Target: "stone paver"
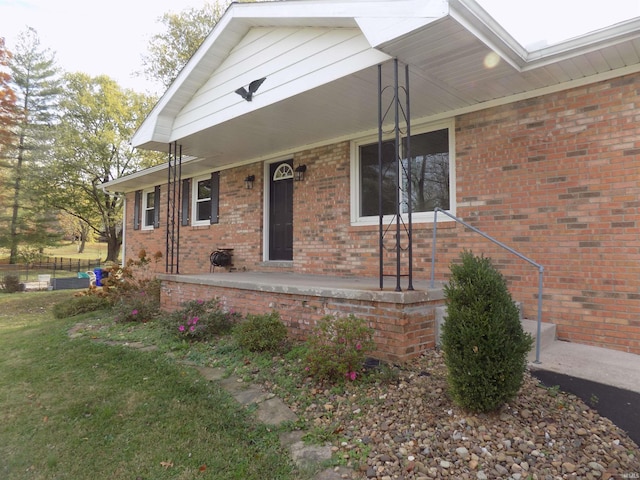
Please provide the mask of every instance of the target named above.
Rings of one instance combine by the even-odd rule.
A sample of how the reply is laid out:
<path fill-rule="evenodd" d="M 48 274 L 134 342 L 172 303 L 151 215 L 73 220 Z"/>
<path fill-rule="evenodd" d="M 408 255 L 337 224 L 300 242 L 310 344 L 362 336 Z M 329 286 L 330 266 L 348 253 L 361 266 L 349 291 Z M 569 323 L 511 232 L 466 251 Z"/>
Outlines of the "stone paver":
<path fill-rule="evenodd" d="M 218 382 L 222 388 L 232 395 L 237 402 L 244 406 L 255 405 L 258 420 L 268 425 L 276 426 L 286 422 L 295 422 L 299 417 L 279 398 L 272 393 L 263 391 L 260 386 L 246 383 L 236 376 L 225 377 L 226 371 L 222 368 L 198 366 L 192 362 L 177 360 L 182 364 L 196 369 L 205 380 Z M 322 463 L 330 461 L 332 456 L 331 446 L 306 445 L 303 440 L 304 432 L 298 431 L 281 433 L 280 441 L 283 446 L 289 449 L 293 462 L 301 469 L 311 471 L 321 467 Z M 352 478 L 353 470 L 345 467 L 336 467 L 323 470 L 315 475 L 314 480 L 341 480 L 347 478 Z M 100 342 L 110 345 L 126 346 L 144 352 L 157 350 L 156 346 L 143 344 L 139 342 L 105 341 Z M 79 324 L 69 331 L 70 338 L 77 338 L 86 334 L 83 330 L 84 325 Z"/>

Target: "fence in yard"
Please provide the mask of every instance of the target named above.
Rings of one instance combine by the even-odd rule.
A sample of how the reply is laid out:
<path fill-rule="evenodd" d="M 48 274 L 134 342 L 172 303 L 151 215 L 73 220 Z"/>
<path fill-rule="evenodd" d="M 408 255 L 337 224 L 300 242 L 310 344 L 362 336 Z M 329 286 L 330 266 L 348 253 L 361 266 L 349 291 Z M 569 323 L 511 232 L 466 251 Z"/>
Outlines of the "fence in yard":
<path fill-rule="evenodd" d="M 0 278 L 4 278 L 7 275 L 17 275 L 21 282 L 27 282 L 38 281 L 38 275 L 49 275 L 53 278 L 60 277 L 70 277 L 75 276 L 80 272 L 92 271 L 101 266 L 101 261 L 99 258 L 86 260 L 58 257 L 42 257 L 29 263 L 11 264 L 0 264 Z"/>

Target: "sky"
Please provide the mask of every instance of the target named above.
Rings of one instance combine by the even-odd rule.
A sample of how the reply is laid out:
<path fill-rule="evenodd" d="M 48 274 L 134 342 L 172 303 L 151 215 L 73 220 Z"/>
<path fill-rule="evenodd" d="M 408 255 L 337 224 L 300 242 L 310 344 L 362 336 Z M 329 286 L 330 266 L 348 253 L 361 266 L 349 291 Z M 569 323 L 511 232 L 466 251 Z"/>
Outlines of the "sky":
<path fill-rule="evenodd" d="M 166 12 L 178 13 L 188 8 L 201 8 L 208 0 L 0 0 L 0 37 L 5 37 L 7 48 L 13 50 L 19 34 L 29 26 L 37 31 L 42 47 L 55 52 L 57 63 L 65 72 L 84 72 L 94 76 L 105 74 L 113 78 L 123 87 L 155 94 L 163 93 L 161 86 L 148 81 L 134 72 L 141 71 L 141 58 L 147 51 L 148 42 L 153 35 L 161 32 L 163 27 L 158 19 Z M 525 47 L 544 39 L 550 44 L 640 15 L 640 0 L 477 0 L 481 5 Z"/>
<path fill-rule="evenodd" d="M 54 52 L 57 63 L 65 72 L 83 72 L 94 76 L 105 74 L 115 79 L 122 87 L 131 88 L 141 93 L 163 93 L 160 86 L 146 80 L 143 75 L 135 76 L 134 72 L 142 70 L 142 56 L 146 54 L 149 41 L 153 35 L 162 32 L 163 26 L 158 19 L 166 12 L 178 13 L 189 8 L 201 8 L 207 0 L 0 0 L 0 36 L 5 37 L 6 45 L 11 51 L 17 42 L 18 34 L 31 27 L 37 31 L 42 49 L 47 48 Z"/>

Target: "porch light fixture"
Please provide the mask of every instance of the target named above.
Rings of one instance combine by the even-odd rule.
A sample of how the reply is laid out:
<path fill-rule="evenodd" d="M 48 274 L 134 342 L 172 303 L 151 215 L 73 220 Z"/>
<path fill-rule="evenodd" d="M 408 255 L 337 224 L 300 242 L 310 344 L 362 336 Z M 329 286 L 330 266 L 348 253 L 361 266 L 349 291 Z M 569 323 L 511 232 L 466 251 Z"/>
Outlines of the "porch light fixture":
<path fill-rule="evenodd" d="M 294 180 L 297 181 L 303 181 L 307 167 L 306 165 L 299 165 L 295 168 L 294 173 Z"/>
<path fill-rule="evenodd" d="M 251 189 L 253 188 L 253 184 L 255 180 L 255 175 L 250 175 L 246 177 L 244 181 L 245 187 L 247 189 Z"/>

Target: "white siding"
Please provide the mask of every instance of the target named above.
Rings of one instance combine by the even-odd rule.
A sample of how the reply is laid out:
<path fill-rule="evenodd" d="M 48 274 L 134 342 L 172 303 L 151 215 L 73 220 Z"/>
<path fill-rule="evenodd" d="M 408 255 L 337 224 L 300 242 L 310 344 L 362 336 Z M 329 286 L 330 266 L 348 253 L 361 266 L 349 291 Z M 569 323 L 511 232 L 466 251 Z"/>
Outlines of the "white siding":
<path fill-rule="evenodd" d="M 372 49 L 359 30 L 350 28 L 331 29 L 325 28 L 253 28 L 231 52 L 209 79 L 177 115 L 173 127 L 172 138 L 180 138 L 291 97 L 338 79 L 387 59 L 386 55 Z M 246 87 L 252 81 L 263 77 L 267 78 L 255 95 L 252 102 L 247 102 L 234 91 L 241 87 Z"/>

